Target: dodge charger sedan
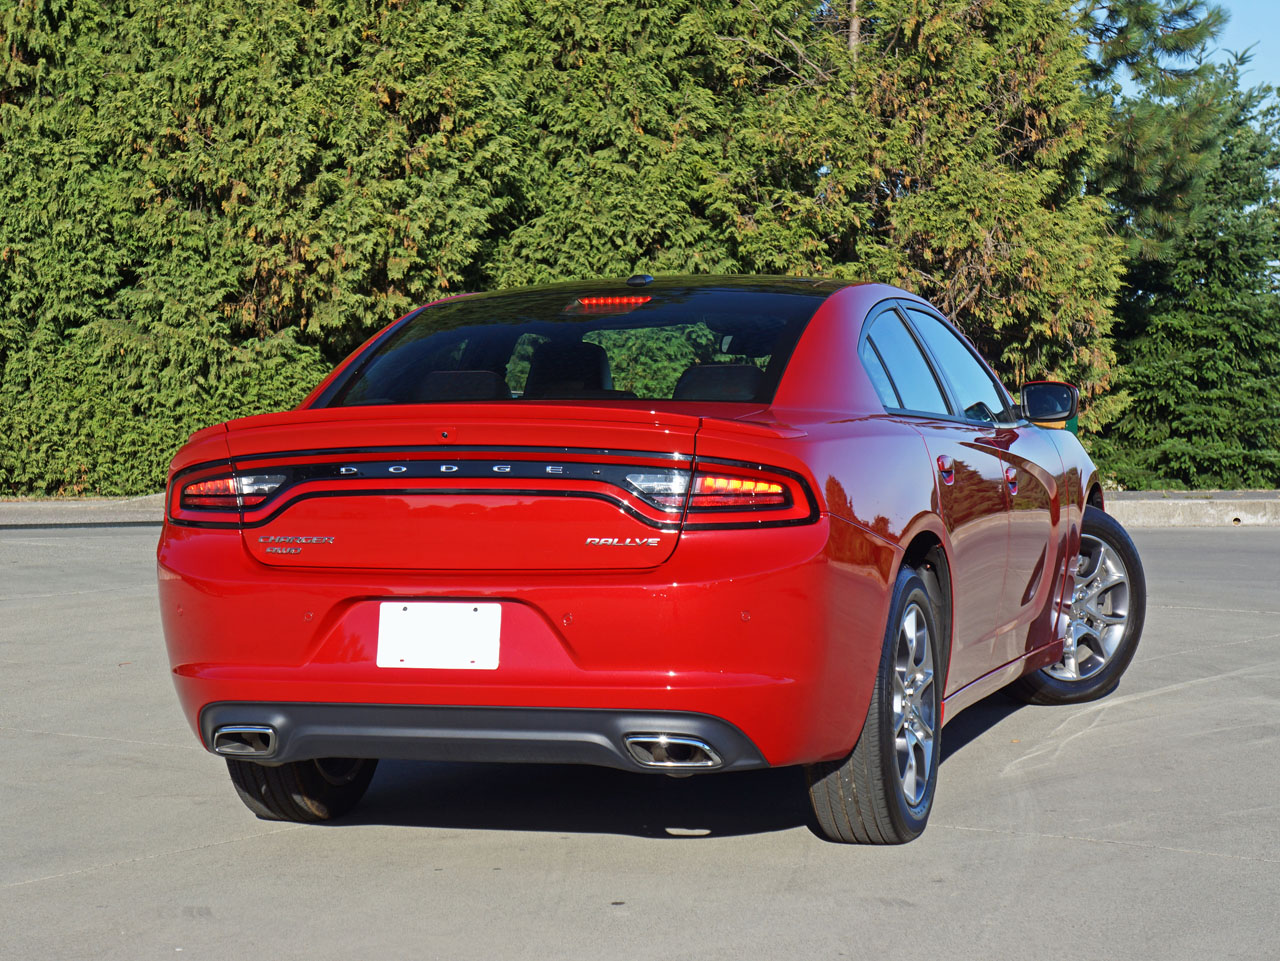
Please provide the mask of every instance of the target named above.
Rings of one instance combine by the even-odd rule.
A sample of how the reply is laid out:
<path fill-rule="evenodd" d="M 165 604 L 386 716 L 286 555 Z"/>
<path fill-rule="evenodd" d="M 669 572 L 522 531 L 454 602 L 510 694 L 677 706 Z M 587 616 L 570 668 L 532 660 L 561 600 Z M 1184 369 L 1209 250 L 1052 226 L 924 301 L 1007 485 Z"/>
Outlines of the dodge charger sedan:
<path fill-rule="evenodd" d="M 1105 511 L 1097 470 L 1066 425 L 1077 412 L 1076 389 L 1056 382 L 1023 385 L 1016 403 L 968 341 L 925 300 L 889 286 L 782 278 L 635 277 L 455 297 L 420 308 L 384 329 L 348 358 L 295 410 L 234 420 L 197 432 L 172 460 L 158 560 L 160 606 L 174 681 L 184 711 L 206 749 L 224 757 L 241 800 L 261 818 L 316 822 L 346 813 L 362 798 L 379 758 L 589 764 L 677 775 L 804 765 L 816 830 L 831 840 L 896 844 L 922 832 L 935 796 L 943 723 L 1003 686 L 1038 704 L 1078 703 L 1113 691 L 1139 643 L 1146 599 L 1142 565 L 1127 534 Z"/>

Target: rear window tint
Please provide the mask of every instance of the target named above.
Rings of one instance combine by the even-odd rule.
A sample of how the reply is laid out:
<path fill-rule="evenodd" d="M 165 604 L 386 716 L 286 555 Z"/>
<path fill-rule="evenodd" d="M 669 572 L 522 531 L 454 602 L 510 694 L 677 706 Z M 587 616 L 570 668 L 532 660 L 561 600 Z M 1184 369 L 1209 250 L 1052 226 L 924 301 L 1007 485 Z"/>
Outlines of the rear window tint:
<path fill-rule="evenodd" d="M 383 337 L 317 401 L 316 407 L 471 401 L 613 399 L 769 402 L 801 331 L 829 292 L 809 289 L 781 292 L 774 286 L 644 288 L 595 294 L 576 285 L 570 289 L 550 288 L 461 298 L 422 309 Z M 609 298 L 634 297 L 630 303 L 597 302 Z"/>

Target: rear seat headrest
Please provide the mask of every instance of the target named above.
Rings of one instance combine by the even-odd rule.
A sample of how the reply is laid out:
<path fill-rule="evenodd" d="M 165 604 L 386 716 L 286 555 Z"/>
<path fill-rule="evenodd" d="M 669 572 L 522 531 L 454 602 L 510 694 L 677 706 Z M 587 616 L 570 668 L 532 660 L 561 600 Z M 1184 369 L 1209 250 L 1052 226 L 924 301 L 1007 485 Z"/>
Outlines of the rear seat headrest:
<path fill-rule="evenodd" d="M 417 385 L 409 402 L 413 403 L 511 399 L 511 393 L 507 383 L 496 372 L 485 370 L 444 371 L 438 370 L 427 373 Z"/>
<path fill-rule="evenodd" d="M 536 347 L 533 352 L 523 393 L 525 397 L 545 396 L 567 392 L 611 390 L 613 385 L 607 353 L 603 347 L 594 343 L 575 341 L 564 342 L 550 341 Z"/>
<path fill-rule="evenodd" d="M 742 401 L 755 401 L 764 382 L 764 372 L 757 367 L 749 364 L 708 364 L 690 367 L 683 372 L 673 391 L 673 400 Z"/>

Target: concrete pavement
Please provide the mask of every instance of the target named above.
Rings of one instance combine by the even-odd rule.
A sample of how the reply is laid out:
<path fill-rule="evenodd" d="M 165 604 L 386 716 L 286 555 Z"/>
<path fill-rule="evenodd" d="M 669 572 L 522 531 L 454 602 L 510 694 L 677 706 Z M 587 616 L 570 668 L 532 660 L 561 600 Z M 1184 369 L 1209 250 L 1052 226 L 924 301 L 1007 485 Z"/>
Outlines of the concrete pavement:
<path fill-rule="evenodd" d="M 1268 528 L 1137 530 L 1151 594 L 1144 641 L 1118 692 L 1103 701 L 1072 708 L 1027 708 L 998 695 L 957 716 L 946 728 L 937 806 L 925 835 L 905 847 L 876 849 L 829 845 L 807 831 L 802 779 L 796 770 L 674 779 L 581 768 L 383 763 L 359 812 L 332 827 L 304 827 L 257 821 L 237 800 L 221 761 L 203 752 L 180 715 L 167 670 L 154 595 L 155 528 L 0 529 L 0 745 L 7 775 L 0 787 L 0 957 L 19 959 L 396 959 L 777 959 L 781 958 L 1138 959 L 1273 958 L 1280 936 L 1275 900 L 1280 884 L 1280 589 L 1275 574 L 1280 534 Z"/>

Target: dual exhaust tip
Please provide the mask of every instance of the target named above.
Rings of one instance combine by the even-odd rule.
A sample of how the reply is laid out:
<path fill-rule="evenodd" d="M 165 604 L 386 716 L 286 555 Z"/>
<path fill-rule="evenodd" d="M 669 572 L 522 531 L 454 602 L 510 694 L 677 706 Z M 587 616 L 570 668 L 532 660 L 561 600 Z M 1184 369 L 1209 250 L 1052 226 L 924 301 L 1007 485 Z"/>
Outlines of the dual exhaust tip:
<path fill-rule="evenodd" d="M 230 757 L 245 757 L 266 758 L 274 754 L 276 747 L 276 732 L 270 725 L 225 725 L 214 731 L 212 748 L 215 754 Z"/>
<path fill-rule="evenodd" d="M 644 768 L 672 771 L 693 770 L 713 770 L 722 766 L 723 760 L 712 747 L 701 739 L 689 736 L 660 733 L 637 733 L 624 736 L 623 742 L 632 758 Z"/>
<path fill-rule="evenodd" d="M 632 733 L 624 736 L 622 740 L 631 758 L 644 768 L 673 772 L 717 769 L 723 765 L 723 760 L 711 745 L 699 738 L 665 733 Z M 277 734 L 274 728 L 268 725 L 225 725 L 216 729 L 213 735 L 212 751 L 219 755 L 236 758 L 269 758 L 276 752 Z"/>

